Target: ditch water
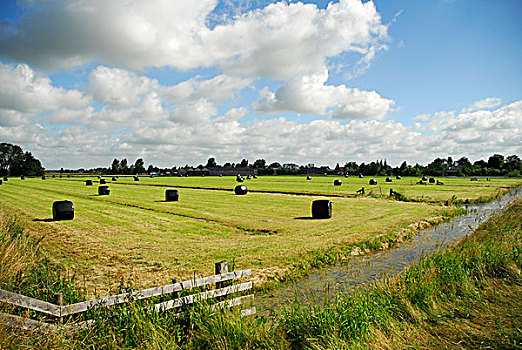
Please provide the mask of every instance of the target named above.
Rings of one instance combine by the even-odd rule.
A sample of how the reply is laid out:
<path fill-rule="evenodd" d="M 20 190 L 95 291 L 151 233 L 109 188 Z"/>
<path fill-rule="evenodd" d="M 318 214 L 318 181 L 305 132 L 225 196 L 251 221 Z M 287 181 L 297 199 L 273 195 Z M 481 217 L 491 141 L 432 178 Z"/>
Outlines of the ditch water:
<path fill-rule="evenodd" d="M 517 187 L 501 198 L 488 203 L 467 205 L 463 207 L 469 211 L 464 215 L 430 229 L 421 231 L 412 239 L 395 248 L 352 257 L 347 263 L 324 267 L 315 271 L 305 278 L 299 281 L 283 284 L 278 290 L 262 295 L 256 295 L 255 302 L 258 316 L 270 316 L 276 309 L 292 300 L 297 296 L 301 299 L 317 302 L 323 301 L 326 295 L 332 296 L 340 292 L 348 291 L 357 287 L 388 277 L 399 274 L 409 266 L 420 258 L 446 248 L 461 240 L 493 215 L 501 213 L 514 198 L 522 196 L 522 187 Z"/>

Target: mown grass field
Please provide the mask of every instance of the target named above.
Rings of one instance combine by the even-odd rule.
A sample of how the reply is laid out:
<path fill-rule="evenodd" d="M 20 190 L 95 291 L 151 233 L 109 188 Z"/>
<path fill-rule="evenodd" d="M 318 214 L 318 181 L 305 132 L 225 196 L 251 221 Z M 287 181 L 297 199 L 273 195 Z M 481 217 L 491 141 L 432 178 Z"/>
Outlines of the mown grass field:
<path fill-rule="evenodd" d="M 268 277 L 290 273 L 296 266 L 305 267 L 314 261 L 328 261 L 332 253 L 348 255 L 353 246 L 373 240 L 396 240 L 396 235 L 402 236 L 418 227 L 421 222 L 437 223 L 452 211 L 439 204 L 455 195 L 459 198 L 477 199 L 481 196 L 489 197 L 506 188 L 521 183 L 511 179 L 471 182 L 467 179 L 443 179 L 445 186 L 415 185 L 416 179 L 394 180 L 391 184 L 378 177 L 379 186 L 367 186 L 368 178 L 343 178 L 343 186 L 333 186 L 333 177 L 314 177 L 308 182 L 304 176 L 294 177 L 263 177 L 244 181 L 250 191 L 246 196 L 236 196 L 232 190 L 237 183 L 233 177 L 176 178 L 142 177 L 138 183 L 130 177 L 121 177 L 115 182 L 106 177 L 112 193 L 108 196 L 97 196 L 97 177 L 93 186 L 86 186 L 85 181 L 89 177 L 49 178 L 45 181 L 38 178 L 12 178 L 0 187 L 2 210 L 16 212 L 25 219 L 32 235 L 43 238 L 43 243 L 56 261 L 85 276 L 86 284 L 89 288 L 96 287 L 99 293 L 121 279 L 132 282 L 135 287 L 147 287 L 168 282 L 174 277 L 188 278 L 212 273 L 214 262 L 225 259 L 235 263 L 237 268 L 252 268 L 257 282 L 264 282 Z M 410 197 L 423 198 L 430 203 L 416 203 L 366 197 L 353 198 L 355 191 L 364 186 L 372 189 L 373 194 L 389 194 L 389 187 Z M 65 199 L 73 201 L 75 208 L 75 220 L 52 222 L 51 202 Z M 329 220 L 311 220 L 310 208 L 312 200 L 330 198 L 333 204 L 333 217 Z M 164 202 L 165 188 L 177 188 L 180 193 L 180 202 Z"/>

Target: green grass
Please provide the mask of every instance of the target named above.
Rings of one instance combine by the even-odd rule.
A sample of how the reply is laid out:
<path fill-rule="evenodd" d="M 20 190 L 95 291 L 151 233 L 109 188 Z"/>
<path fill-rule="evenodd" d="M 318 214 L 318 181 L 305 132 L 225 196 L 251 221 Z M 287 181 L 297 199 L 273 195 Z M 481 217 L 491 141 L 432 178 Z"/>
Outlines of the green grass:
<path fill-rule="evenodd" d="M 146 186 L 164 181 L 185 181 L 185 178 L 156 179 L 142 178 L 138 186 L 124 185 L 136 182 L 120 176 L 118 182 L 110 184 L 111 196 L 97 196 L 97 186 L 85 186 L 84 180 L 66 179 L 12 179 L 3 185 L 0 192 L 2 202 L 10 211 L 22 213 L 29 223 L 29 230 L 37 237 L 43 237 L 43 243 L 52 253 L 52 259 L 88 276 L 86 284 L 101 293 L 111 280 L 132 279 L 137 288 L 166 283 L 175 276 L 184 278 L 212 273 L 214 262 L 225 259 L 234 262 L 242 268 L 253 268 L 256 285 L 264 284 L 268 279 L 279 278 L 321 263 L 332 263 L 338 258 L 349 254 L 354 245 L 361 245 L 365 248 L 376 249 L 383 243 L 411 233 L 419 227 L 418 222 L 436 223 L 453 212 L 440 206 L 424 203 L 410 203 L 370 198 L 327 197 L 276 193 L 252 192 L 245 196 L 237 196 L 231 191 L 180 188 L 180 202 L 164 202 L 165 186 Z M 52 201 L 64 199 L 72 200 L 75 206 L 75 219 L 71 221 L 50 222 Z M 331 198 L 333 205 L 333 217 L 329 220 L 310 220 L 311 201 L 320 198 Z M 260 178 L 249 183 L 274 183 L 278 180 L 291 184 L 299 182 L 300 178 Z M 236 182 L 230 178 L 187 178 L 192 181 L 208 181 L 212 184 L 223 181 L 232 188 Z"/>

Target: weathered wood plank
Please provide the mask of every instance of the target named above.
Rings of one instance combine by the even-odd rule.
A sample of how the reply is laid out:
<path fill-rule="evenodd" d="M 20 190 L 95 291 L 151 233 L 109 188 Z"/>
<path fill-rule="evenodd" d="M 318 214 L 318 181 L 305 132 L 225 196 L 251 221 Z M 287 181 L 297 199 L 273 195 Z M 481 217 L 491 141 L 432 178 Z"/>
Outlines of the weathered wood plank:
<path fill-rule="evenodd" d="M 154 307 L 157 312 L 165 311 L 174 308 L 193 303 L 199 301 L 227 295 L 247 290 L 252 288 L 252 281 L 243 283 L 215 290 L 207 291 L 190 295 L 183 297 L 177 299 L 171 300 L 157 304 Z"/>
<path fill-rule="evenodd" d="M 16 328 L 44 333 L 57 330 L 57 326 L 51 324 L 30 319 L 18 316 L 2 313 L 0 313 L 0 322 L 5 325 Z"/>
<path fill-rule="evenodd" d="M 215 275 L 187 281 L 151 288 L 133 292 L 116 295 L 88 301 L 67 305 L 62 307 L 62 316 L 66 316 L 83 312 L 100 307 L 116 305 L 134 300 L 139 300 L 151 297 L 159 296 L 206 285 L 218 282 L 226 281 L 244 277 L 251 275 L 251 269 L 244 270 L 235 271 L 224 274 Z"/>
<path fill-rule="evenodd" d="M 36 299 L 0 289 L 0 301 L 16 306 L 21 307 L 27 308 L 32 310 L 37 311 L 50 315 L 58 317 L 62 316 L 61 315 L 61 307 L 57 305 Z"/>

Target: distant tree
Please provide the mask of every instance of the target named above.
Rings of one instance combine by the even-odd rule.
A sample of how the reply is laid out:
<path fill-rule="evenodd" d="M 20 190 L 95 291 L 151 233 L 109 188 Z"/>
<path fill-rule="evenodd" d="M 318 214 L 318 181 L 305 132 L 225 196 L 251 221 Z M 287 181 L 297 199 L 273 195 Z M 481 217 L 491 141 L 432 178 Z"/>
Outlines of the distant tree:
<path fill-rule="evenodd" d="M 449 166 L 453 166 L 454 164 L 452 157 L 448 157 L 447 160 L 447 164 L 448 168 Z"/>
<path fill-rule="evenodd" d="M 495 154 L 488 159 L 488 167 L 491 168 L 500 170 L 502 167 L 504 163 L 504 156 L 503 156 L 499 154 Z"/>
<path fill-rule="evenodd" d="M 120 162 L 119 160 L 115 158 L 112 163 L 111 165 L 110 172 L 113 174 L 119 174 L 121 173 L 121 169 Z"/>
<path fill-rule="evenodd" d="M 512 155 L 507 157 L 505 162 L 504 165 L 507 169 L 509 171 L 514 171 L 518 170 L 521 171 L 522 169 L 522 162 L 520 158 L 516 155 Z"/>
<path fill-rule="evenodd" d="M 34 176 L 43 175 L 45 170 L 42 166 L 40 161 L 33 156 L 31 152 L 23 152 L 23 150 L 20 146 L 7 143 L 0 143 L 0 168 L 2 175 L 7 176 L 5 175 L 18 176 L 23 175 Z"/>
<path fill-rule="evenodd" d="M 248 167 L 248 160 L 246 159 L 242 159 L 241 164 L 240 162 L 239 167 Z"/>
<path fill-rule="evenodd" d="M 149 165 L 147 169 L 147 173 L 150 174 L 154 172 L 154 168 L 152 164 L 150 165 Z"/>
<path fill-rule="evenodd" d="M 277 162 L 273 162 L 275 163 L 272 163 L 268 166 L 271 168 L 282 168 L 281 164 Z"/>
<path fill-rule="evenodd" d="M 209 158 L 205 167 L 207 168 L 212 167 L 216 167 L 218 166 L 216 162 L 215 158 L 211 157 L 212 158 Z"/>
<path fill-rule="evenodd" d="M 136 174 L 141 174 L 146 172 L 144 165 L 144 162 L 142 158 L 140 158 L 135 161 L 133 172 L 130 172 Z"/>
<path fill-rule="evenodd" d="M 120 165 L 121 174 L 127 174 L 129 173 L 128 162 L 126 158 L 125 158 L 121 160 Z"/>
<path fill-rule="evenodd" d="M 263 159 L 257 159 L 253 164 L 253 168 L 259 169 L 261 168 L 265 168 L 266 166 L 266 161 Z"/>
<path fill-rule="evenodd" d="M 226 162 L 224 165 L 224 167 L 231 167 L 232 165 L 230 162 Z"/>

